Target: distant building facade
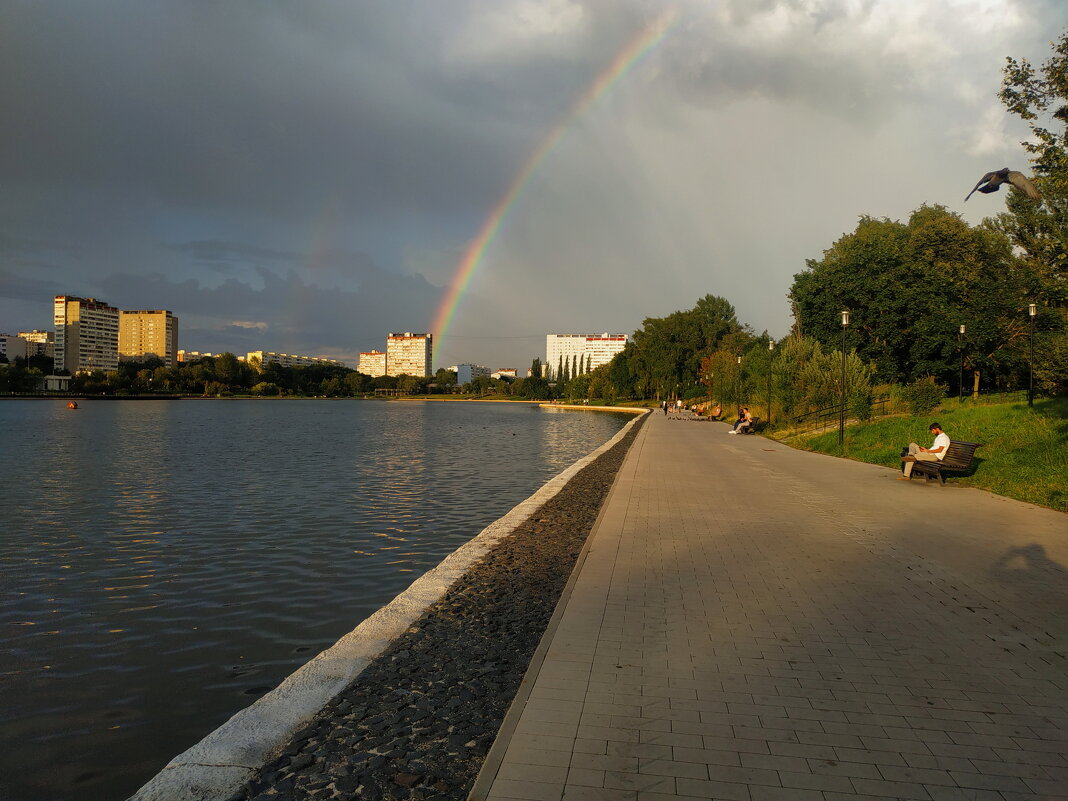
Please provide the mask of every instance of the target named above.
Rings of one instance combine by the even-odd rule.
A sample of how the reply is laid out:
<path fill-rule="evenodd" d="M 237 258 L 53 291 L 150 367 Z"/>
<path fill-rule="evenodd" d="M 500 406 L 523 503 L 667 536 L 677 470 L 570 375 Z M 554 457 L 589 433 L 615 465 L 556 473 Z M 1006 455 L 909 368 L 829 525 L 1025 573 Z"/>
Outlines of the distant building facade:
<path fill-rule="evenodd" d="M 23 331 L 18 333 L 18 336 L 27 342 L 27 357 L 40 356 L 54 358 L 54 342 L 55 336 L 54 331 L 40 331 L 35 329 L 32 331 Z"/>
<path fill-rule="evenodd" d="M 489 368 L 481 365 L 467 364 L 461 364 L 447 368 L 451 371 L 457 373 L 457 384 L 461 386 L 469 383 L 475 378 L 481 376 L 489 376 L 491 372 Z"/>
<path fill-rule="evenodd" d="M 398 333 L 390 332 L 387 337 L 386 362 L 386 374 L 390 376 L 409 375 L 419 377 L 427 377 L 431 376 L 433 334 L 414 334 L 410 332 Z"/>
<path fill-rule="evenodd" d="M 372 377 L 379 377 L 387 375 L 387 353 L 373 349 L 372 351 L 359 353 L 359 357 L 357 371 L 365 375 Z"/>
<path fill-rule="evenodd" d="M 201 359 L 219 355 L 208 352 L 190 351 L 179 349 L 176 357 L 178 362 L 182 363 L 193 362 L 197 361 Z"/>
<path fill-rule="evenodd" d="M 259 350 L 247 353 L 246 361 L 259 369 L 270 363 L 278 364 L 283 367 L 302 367 L 318 365 L 344 366 L 343 362 L 327 358 L 277 353 Z"/>
<path fill-rule="evenodd" d="M 494 379 L 498 379 L 513 380 L 519 377 L 517 368 L 500 368 L 489 375 Z"/>
<path fill-rule="evenodd" d="M 8 334 L 0 334 L 0 354 L 5 358 L 7 362 L 14 363 L 16 358 L 20 358 L 25 359 L 27 355 L 27 341 L 20 336 Z"/>
<path fill-rule="evenodd" d="M 559 378 L 561 369 L 565 368 L 569 376 L 581 375 L 609 362 L 615 355 L 623 350 L 628 340 L 627 334 L 548 334 L 546 338 L 546 360 L 543 369 L 546 378 Z"/>
<path fill-rule="evenodd" d="M 95 370 L 116 370 L 118 366 L 118 338 L 120 313 L 118 309 L 95 299 L 60 295 L 54 297 L 54 370 L 67 371 L 71 374 Z"/>
<path fill-rule="evenodd" d="M 178 350 L 178 320 L 169 310 L 140 310 L 138 311 L 121 311 L 119 321 L 119 357 L 121 361 L 132 360 L 141 360 L 153 357 L 163 360 L 168 367 L 172 367 L 176 363 Z"/>

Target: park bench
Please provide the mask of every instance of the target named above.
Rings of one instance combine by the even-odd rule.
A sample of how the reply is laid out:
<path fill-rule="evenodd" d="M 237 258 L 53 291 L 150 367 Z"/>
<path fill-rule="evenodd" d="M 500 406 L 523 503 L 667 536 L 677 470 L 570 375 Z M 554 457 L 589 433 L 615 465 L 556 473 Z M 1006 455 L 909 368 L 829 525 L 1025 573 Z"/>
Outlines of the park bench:
<path fill-rule="evenodd" d="M 974 452 L 981 444 L 961 441 L 951 441 L 945 457 L 939 461 L 916 461 L 913 465 L 912 475 L 923 474 L 926 482 L 933 477 L 938 478 L 941 485 L 945 485 L 944 471 L 963 472 L 970 468 L 974 459 Z"/>

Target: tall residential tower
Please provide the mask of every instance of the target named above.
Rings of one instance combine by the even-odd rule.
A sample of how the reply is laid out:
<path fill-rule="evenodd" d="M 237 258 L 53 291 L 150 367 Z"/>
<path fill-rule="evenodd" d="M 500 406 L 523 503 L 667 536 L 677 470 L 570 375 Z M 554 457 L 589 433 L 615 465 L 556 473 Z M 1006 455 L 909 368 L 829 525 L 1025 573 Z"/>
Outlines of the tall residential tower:
<path fill-rule="evenodd" d="M 167 367 L 173 367 L 177 361 L 178 341 L 178 319 L 168 310 L 144 310 L 142 311 L 121 311 L 119 321 L 119 341 L 118 349 L 120 360 L 142 360 L 149 357 L 156 357 L 164 361 Z"/>
<path fill-rule="evenodd" d="M 386 374 L 390 376 L 409 375 L 419 377 L 427 377 L 431 376 L 433 335 L 429 333 L 420 334 L 406 333 L 389 333 L 387 338 L 386 361 Z"/>
<path fill-rule="evenodd" d="M 54 369 L 68 371 L 71 375 L 94 370 L 117 370 L 120 310 L 96 299 L 60 295 L 54 297 L 54 319 L 55 331 L 54 354 Z"/>

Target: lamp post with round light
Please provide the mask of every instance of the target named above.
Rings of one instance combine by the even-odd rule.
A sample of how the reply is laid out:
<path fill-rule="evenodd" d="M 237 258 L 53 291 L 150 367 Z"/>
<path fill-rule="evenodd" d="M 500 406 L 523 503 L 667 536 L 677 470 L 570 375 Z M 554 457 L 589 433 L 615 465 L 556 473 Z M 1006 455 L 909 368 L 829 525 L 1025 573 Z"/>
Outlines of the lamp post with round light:
<path fill-rule="evenodd" d="M 965 325 L 961 324 L 959 328 L 958 345 L 960 363 L 959 384 L 959 404 L 962 404 L 963 396 L 963 339 L 966 329 Z"/>
<path fill-rule="evenodd" d="M 839 442 L 840 448 L 844 448 L 844 431 L 846 407 L 846 330 L 850 321 L 850 312 L 844 309 L 841 313 L 842 341 L 841 345 L 842 359 L 840 423 L 839 430 Z"/>
<path fill-rule="evenodd" d="M 773 340 L 768 343 L 769 356 L 767 382 L 767 424 L 770 428 L 772 416 L 771 412 L 772 396 L 771 397 L 772 373 L 773 365 L 772 361 L 775 344 Z"/>
<path fill-rule="evenodd" d="M 1034 354 L 1034 334 L 1035 318 L 1037 314 L 1037 304 L 1031 303 L 1028 308 L 1030 323 L 1030 342 L 1029 375 L 1028 406 L 1033 408 L 1034 390 L 1033 382 Z"/>

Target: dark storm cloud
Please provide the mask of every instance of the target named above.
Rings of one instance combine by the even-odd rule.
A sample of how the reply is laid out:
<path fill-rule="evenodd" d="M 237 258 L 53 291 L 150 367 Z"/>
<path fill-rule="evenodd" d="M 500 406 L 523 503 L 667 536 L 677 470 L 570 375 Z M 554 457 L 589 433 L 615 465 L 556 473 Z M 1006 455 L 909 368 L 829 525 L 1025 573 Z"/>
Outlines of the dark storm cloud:
<path fill-rule="evenodd" d="M 0 293 L 3 297 L 15 300 L 45 302 L 50 304 L 54 295 L 63 293 L 63 284 L 53 279 L 44 279 L 33 277 L 36 268 L 41 267 L 50 268 L 47 264 L 43 265 L 30 261 L 22 261 L 17 264 L 20 269 L 14 271 L 0 267 Z M 50 324 L 50 320 L 40 320 L 36 326 L 40 327 Z M 21 324 L 11 327 L 23 327 Z"/>
<path fill-rule="evenodd" d="M 169 203 L 315 215 L 314 204 L 333 200 L 351 213 L 375 211 L 393 203 L 410 210 L 460 203 L 482 207 L 501 191 L 513 164 L 572 97 L 583 71 L 566 70 L 567 80 L 538 81 L 552 70 L 524 70 L 530 92 L 489 76 L 478 78 L 463 63 L 450 65 L 442 48 L 460 5 L 429 3 L 174 3 L 146 1 L 122 3 L 27 3 L 7 7 L 2 35 L 6 69 L 0 70 L 0 99 L 5 110 L 0 152 L 0 173 L 7 181 L 136 188 Z"/>
<path fill-rule="evenodd" d="M 386 332 L 407 324 L 413 330 L 432 316 L 441 292 L 419 276 L 402 277 L 373 270 L 364 270 L 359 292 L 323 287 L 307 282 L 292 269 L 280 274 L 262 267 L 256 269 L 263 288 L 259 289 L 232 278 L 211 289 L 194 280 L 180 280 L 160 274 L 138 275 L 118 272 L 99 281 L 107 301 L 122 308 L 154 307 L 152 301 L 167 297 L 167 307 L 179 317 L 182 347 L 194 350 L 272 350 L 306 354 L 341 353 L 351 363 L 358 351 L 376 347 L 383 349 Z"/>
<path fill-rule="evenodd" d="M 246 244 L 219 240 L 200 240 L 165 245 L 167 249 L 187 254 L 193 259 L 202 262 L 260 261 L 275 262 L 294 262 L 298 257 L 298 253 L 273 250 Z"/>

